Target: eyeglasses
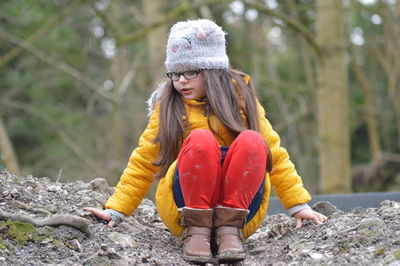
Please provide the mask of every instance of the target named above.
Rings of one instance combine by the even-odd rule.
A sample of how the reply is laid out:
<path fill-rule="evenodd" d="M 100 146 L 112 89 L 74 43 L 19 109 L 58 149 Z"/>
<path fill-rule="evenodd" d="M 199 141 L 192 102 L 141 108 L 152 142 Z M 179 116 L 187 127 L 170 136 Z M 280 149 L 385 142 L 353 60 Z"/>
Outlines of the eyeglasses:
<path fill-rule="evenodd" d="M 202 70 L 188 70 L 190 71 L 180 72 L 170 72 L 166 73 L 167 77 L 173 81 L 178 81 L 180 78 L 182 74 L 186 80 L 191 80 L 196 78 L 201 71 Z"/>

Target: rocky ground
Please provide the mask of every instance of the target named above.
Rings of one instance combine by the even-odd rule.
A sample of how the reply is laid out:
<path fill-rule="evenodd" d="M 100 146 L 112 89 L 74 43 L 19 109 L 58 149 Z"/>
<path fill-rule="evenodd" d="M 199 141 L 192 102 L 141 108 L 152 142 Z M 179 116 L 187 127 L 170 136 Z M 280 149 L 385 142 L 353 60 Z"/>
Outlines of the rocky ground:
<path fill-rule="evenodd" d="M 171 235 L 160 221 L 154 204 L 148 200 L 144 200 L 134 215 L 113 229 L 109 228 L 103 223 L 82 210 L 84 206 L 101 207 L 112 192 L 105 180 L 96 179 L 89 183 L 80 182 L 66 183 L 53 182 L 46 178 L 37 178 L 30 176 L 15 176 L 3 171 L 0 175 L 0 265 L 188 265 L 181 257 L 181 243 Z M 314 208 L 330 216 L 328 222 L 318 226 L 308 222 L 302 229 L 294 229 L 294 221 L 285 215 L 267 216 L 260 229 L 244 244 L 248 256 L 240 265 L 374 265 L 400 265 L 400 202 L 384 201 L 378 209 L 356 209 L 350 213 L 344 213 L 327 203 L 317 203 Z M 44 225 L 52 222 L 53 226 Z M 58 225 L 63 222 L 69 225 Z"/>

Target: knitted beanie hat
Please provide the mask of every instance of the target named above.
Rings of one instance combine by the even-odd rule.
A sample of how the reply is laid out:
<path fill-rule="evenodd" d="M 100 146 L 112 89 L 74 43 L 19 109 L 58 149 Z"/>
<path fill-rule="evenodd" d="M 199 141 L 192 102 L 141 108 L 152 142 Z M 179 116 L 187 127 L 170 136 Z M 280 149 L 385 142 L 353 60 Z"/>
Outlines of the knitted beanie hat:
<path fill-rule="evenodd" d="M 229 66 L 229 60 L 226 53 L 226 49 L 225 32 L 218 25 L 211 21 L 206 19 L 201 19 L 197 20 L 189 20 L 185 22 L 179 22 L 172 26 L 169 35 L 166 54 L 167 55 L 165 63 L 168 72 L 182 72 L 190 70 L 209 69 L 227 69 Z"/>

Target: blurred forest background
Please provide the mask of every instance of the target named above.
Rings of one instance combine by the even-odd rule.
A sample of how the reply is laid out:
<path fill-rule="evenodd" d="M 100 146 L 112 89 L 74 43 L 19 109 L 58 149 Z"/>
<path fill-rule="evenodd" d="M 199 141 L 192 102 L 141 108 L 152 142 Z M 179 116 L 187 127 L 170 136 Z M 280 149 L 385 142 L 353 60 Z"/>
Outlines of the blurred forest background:
<path fill-rule="evenodd" d="M 0 8 L 0 168 L 8 168 L 11 172 L 44 176 L 63 182 L 77 180 L 87 181 L 97 177 L 107 178 L 110 185 L 115 185 L 127 163 L 128 158 L 148 120 L 145 102 L 155 87 L 166 78 L 164 65 L 166 44 L 169 28 L 178 20 L 208 18 L 216 22 L 227 32 L 228 52 L 232 66 L 250 74 L 255 82 L 259 97 L 274 128 L 279 134 L 306 186 L 314 193 L 344 193 L 354 191 L 372 191 L 399 190 L 400 150 L 400 1 L 390 0 L 168 0 L 1 0 Z"/>

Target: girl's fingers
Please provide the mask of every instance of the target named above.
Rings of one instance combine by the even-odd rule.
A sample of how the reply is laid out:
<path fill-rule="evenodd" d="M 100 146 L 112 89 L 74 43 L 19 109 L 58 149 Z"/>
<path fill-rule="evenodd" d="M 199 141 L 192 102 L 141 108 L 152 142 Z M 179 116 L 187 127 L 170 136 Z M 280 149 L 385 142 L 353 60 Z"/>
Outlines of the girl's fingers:
<path fill-rule="evenodd" d="M 327 217 L 319 213 L 317 215 L 320 222 L 325 222 L 327 219 Z"/>
<path fill-rule="evenodd" d="M 111 217 L 107 214 L 101 210 L 94 208 L 89 207 L 85 207 L 84 209 L 83 207 L 83 210 L 88 211 L 95 215 L 97 217 L 104 220 L 109 221 L 111 220 Z M 114 222 L 113 226 L 115 224 Z"/>
<path fill-rule="evenodd" d="M 110 220 L 109 224 L 108 222 L 108 226 L 112 228 L 113 226 L 114 228 L 115 222 L 113 220 Z"/>
<path fill-rule="evenodd" d="M 301 228 L 302 226 L 302 219 L 300 218 L 296 218 L 296 228 Z"/>

